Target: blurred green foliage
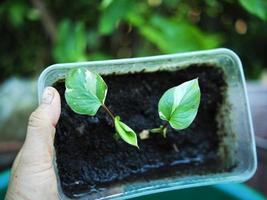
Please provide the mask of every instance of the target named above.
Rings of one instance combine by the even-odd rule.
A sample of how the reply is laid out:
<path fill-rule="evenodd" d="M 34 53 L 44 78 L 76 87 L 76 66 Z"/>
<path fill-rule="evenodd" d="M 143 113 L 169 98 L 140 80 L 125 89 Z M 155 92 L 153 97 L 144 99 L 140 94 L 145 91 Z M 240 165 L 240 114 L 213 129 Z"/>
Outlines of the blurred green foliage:
<path fill-rule="evenodd" d="M 58 62 L 65 62 L 80 61 L 85 60 L 87 59 L 86 54 L 87 38 L 85 26 L 83 22 L 80 22 L 74 23 L 68 20 L 64 20 L 59 24 L 58 31 L 58 35 L 53 49 L 53 53 L 54 59 Z"/>
<path fill-rule="evenodd" d="M 249 78 L 257 78 L 267 65 L 267 58 L 265 50 L 267 45 L 267 0 L 261 0 L 249 1 L 245 0 L 205 0 L 201 1 L 195 0 L 109 0 L 96 1 L 80 0 L 75 1 L 51 0 L 15 0 L 9 1 L 5 0 L 0 5 L 0 24 L 1 42 L 0 57 L 1 61 L 0 68 L 1 72 L 0 77 L 0 82 L 13 74 L 24 76 L 37 74 L 48 65 L 58 62 L 71 62 L 89 60 L 100 60 L 114 58 L 146 56 L 153 55 L 198 50 L 220 47 L 227 47 L 237 52 L 243 61 L 246 73 Z"/>
<path fill-rule="evenodd" d="M 251 1 L 245 0 L 239 0 L 239 1 L 244 8 L 249 12 L 255 15 L 256 16 L 257 16 L 263 20 L 267 20 L 267 1 L 265 0 L 255 0 Z"/>

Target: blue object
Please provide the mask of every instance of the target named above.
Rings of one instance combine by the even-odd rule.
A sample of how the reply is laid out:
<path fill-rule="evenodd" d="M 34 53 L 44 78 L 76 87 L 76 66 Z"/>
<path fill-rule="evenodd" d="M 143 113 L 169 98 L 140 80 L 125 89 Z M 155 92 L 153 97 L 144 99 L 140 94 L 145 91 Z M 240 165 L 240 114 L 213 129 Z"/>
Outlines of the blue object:
<path fill-rule="evenodd" d="M 3 172 L 0 172 L 0 200 L 4 200 L 8 184 L 10 174 L 10 170 L 7 170 Z"/>
<path fill-rule="evenodd" d="M 7 187 L 10 174 L 10 170 L 6 170 L 6 171 L 0 173 L 0 189 L 3 189 Z"/>
<path fill-rule="evenodd" d="M 262 195 L 251 188 L 243 184 L 220 184 L 218 185 L 212 186 L 225 193 L 231 194 L 231 196 L 237 199 L 248 200 L 261 200 L 265 199 L 266 200 L 267 198 L 263 196 Z"/>

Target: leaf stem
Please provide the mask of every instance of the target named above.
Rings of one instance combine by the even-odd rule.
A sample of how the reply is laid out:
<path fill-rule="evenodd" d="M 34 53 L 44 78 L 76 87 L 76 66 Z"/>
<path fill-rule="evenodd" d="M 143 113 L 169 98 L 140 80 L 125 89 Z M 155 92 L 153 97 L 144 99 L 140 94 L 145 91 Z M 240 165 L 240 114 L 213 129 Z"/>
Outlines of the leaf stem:
<path fill-rule="evenodd" d="M 110 110 L 105 104 L 102 104 L 102 106 L 108 114 L 112 119 L 114 122 L 115 118 L 115 117 Z"/>
<path fill-rule="evenodd" d="M 162 127 L 162 129 L 163 129 L 167 128 L 168 124 L 168 120 L 167 122 L 166 120 Z"/>
<path fill-rule="evenodd" d="M 164 138 L 166 138 L 167 130 L 168 123 L 167 120 L 164 124 L 157 128 L 151 129 L 148 131 L 151 133 L 158 133 L 162 134 Z"/>

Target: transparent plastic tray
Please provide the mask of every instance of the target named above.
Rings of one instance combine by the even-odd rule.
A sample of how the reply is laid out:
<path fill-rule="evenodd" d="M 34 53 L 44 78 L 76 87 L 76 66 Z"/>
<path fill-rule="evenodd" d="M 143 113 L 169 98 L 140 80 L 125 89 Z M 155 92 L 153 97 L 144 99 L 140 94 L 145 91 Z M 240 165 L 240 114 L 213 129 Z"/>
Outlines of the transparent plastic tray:
<path fill-rule="evenodd" d="M 210 50 L 148 57 L 100 61 L 80 62 L 76 63 L 56 64 L 45 69 L 39 77 L 38 88 L 38 96 L 40 101 L 42 92 L 46 86 L 50 86 L 58 80 L 64 78 L 71 68 L 82 67 L 86 67 L 103 75 L 112 74 L 121 74 L 139 72 L 143 73 L 164 70 L 172 71 L 187 67 L 193 64 L 207 63 L 216 65 L 224 70 L 228 87 L 226 94 L 226 106 L 230 105 L 230 109 L 223 111 L 225 116 L 220 118 L 220 123 L 227 127 L 228 132 L 223 141 L 231 152 L 231 157 L 229 161 L 233 160 L 237 160 L 238 164 L 231 172 L 213 173 L 205 175 L 199 175 L 197 174 L 183 177 L 176 175 L 157 180 L 145 180 L 121 185 L 119 184 L 110 187 L 105 190 L 94 195 L 81 197 L 78 199 L 125 199 L 153 193 L 171 190 L 230 182 L 241 182 L 247 180 L 254 174 L 257 165 L 255 143 L 252 123 L 244 76 L 241 62 L 237 55 L 232 51 L 227 49 L 216 49 Z M 54 166 L 58 181 L 59 195 L 61 199 L 69 199 L 62 191 L 57 171 L 56 162 Z"/>

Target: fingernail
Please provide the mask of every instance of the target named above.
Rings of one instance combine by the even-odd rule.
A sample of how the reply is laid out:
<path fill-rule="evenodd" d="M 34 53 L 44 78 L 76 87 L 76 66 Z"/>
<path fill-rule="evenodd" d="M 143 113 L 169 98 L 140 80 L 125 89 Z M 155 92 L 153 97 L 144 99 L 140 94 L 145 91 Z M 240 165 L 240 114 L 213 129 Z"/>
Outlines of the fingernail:
<path fill-rule="evenodd" d="M 52 100 L 53 102 L 54 94 L 54 90 L 50 87 L 46 87 L 43 93 L 42 99 L 42 103 L 45 104 L 51 104 Z"/>

